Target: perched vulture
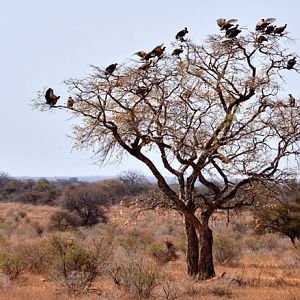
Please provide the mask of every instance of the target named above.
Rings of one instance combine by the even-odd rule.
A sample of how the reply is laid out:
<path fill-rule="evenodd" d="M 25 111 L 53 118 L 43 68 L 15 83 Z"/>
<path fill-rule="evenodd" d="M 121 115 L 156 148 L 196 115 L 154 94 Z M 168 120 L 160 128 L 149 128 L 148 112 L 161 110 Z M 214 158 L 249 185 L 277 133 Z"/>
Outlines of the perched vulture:
<path fill-rule="evenodd" d="M 270 34 L 274 32 L 275 26 L 271 25 L 268 25 L 266 29 L 265 28 L 265 33 L 268 34 Z"/>
<path fill-rule="evenodd" d="M 177 41 L 178 40 L 179 40 L 183 42 L 185 40 L 183 39 L 184 37 L 188 32 L 187 27 L 185 27 L 185 28 L 177 33 L 175 37 Z"/>
<path fill-rule="evenodd" d="M 256 25 L 256 31 L 262 31 L 266 29 L 270 24 L 276 20 L 275 18 L 268 18 L 266 19 L 261 19 Z"/>
<path fill-rule="evenodd" d="M 295 98 L 291 95 L 293 94 L 289 94 L 289 96 L 288 101 L 290 106 L 293 107 L 295 106 L 296 102 Z"/>
<path fill-rule="evenodd" d="M 226 30 L 226 36 L 229 38 L 236 38 L 239 33 L 241 33 L 241 30 L 239 29 L 238 28 L 239 25 L 238 24 L 234 27 L 230 28 Z"/>
<path fill-rule="evenodd" d="M 296 63 L 296 57 L 293 58 L 288 60 L 287 65 L 287 69 L 293 69 L 293 68 Z"/>
<path fill-rule="evenodd" d="M 149 91 L 147 87 L 145 86 L 142 86 L 138 87 L 136 91 L 135 90 L 136 95 L 141 96 L 139 97 L 144 97 L 147 93 Z"/>
<path fill-rule="evenodd" d="M 233 26 L 233 24 L 237 22 L 239 20 L 235 19 L 231 19 L 227 20 L 223 18 L 221 18 L 217 20 L 217 23 L 221 30 L 225 30 L 226 31 Z"/>
<path fill-rule="evenodd" d="M 287 24 L 283 25 L 285 26 L 281 26 L 277 27 L 277 25 L 274 30 L 275 35 L 276 34 L 280 34 L 281 35 L 285 30 L 287 26 Z"/>
<path fill-rule="evenodd" d="M 261 34 L 261 36 L 260 34 L 257 38 L 257 40 L 260 44 L 261 43 L 269 40 L 265 37 L 265 36 Z"/>
<path fill-rule="evenodd" d="M 179 48 L 177 48 L 173 50 L 172 55 L 174 55 L 179 56 L 183 51 L 182 46 Z"/>
<path fill-rule="evenodd" d="M 105 75 L 111 75 L 115 70 L 118 64 L 116 63 L 114 64 L 112 64 L 108 66 L 105 70 Z"/>
<path fill-rule="evenodd" d="M 153 55 L 158 57 L 159 58 L 162 56 L 166 48 L 167 47 L 161 47 L 164 45 L 162 44 L 158 46 L 157 46 L 151 51 L 153 54 Z"/>
<path fill-rule="evenodd" d="M 57 101 L 60 97 L 61 96 L 56 96 L 54 93 L 52 88 L 50 88 L 46 91 L 45 96 L 45 97 L 47 104 L 51 105 L 49 106 L 54 106 L 57 102 Z"/>
<path fill-rule="evenodd" d="M 139 70 L 147 71 L 150 67 L 152 62 L 152 60 L 150 60 L 148 61 L 141 66 L 140 65 Z"/>
<path fill-rule="evenodd" d="M 74 104 L 74 101 L 72 97 L 70 96 L 69 95 L 67 102 L 67 106 L 68 108 L 72 108 Z"/>
<path fill-rule="evenodd" d="M 139 51 L 133 54 L 140 56 L 138 57 L 143 58 L 149 53 L 147 53 L 144 51 Z"/>

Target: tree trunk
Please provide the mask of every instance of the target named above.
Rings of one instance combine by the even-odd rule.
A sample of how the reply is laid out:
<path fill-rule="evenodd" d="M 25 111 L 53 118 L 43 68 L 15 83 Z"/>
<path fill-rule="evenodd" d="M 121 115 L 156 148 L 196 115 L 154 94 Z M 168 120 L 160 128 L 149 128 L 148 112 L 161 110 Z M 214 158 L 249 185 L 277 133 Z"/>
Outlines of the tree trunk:
<path fill-rule="evenodd" d="M 202 220 L 202 230 L 200 234 L 200 252 L 199 273 L 199 279 L 203 280 L 215 277 L 215 273 L 213 261 L 212 247 L 213 243 L 213 238 L 212 231 L 209 227 L 208 224 L 209 216 L 205 216 Z"/>
<path fill-rule="evenodd" d="M 198 276 L 199 272 L 199 242 L 196 230 L 195 228 L 187 218 L 184 219 L 184 220 L 186 239 L 186 253 L 187 267 L 187 271 L 188 275 L 194 277 Z"/>

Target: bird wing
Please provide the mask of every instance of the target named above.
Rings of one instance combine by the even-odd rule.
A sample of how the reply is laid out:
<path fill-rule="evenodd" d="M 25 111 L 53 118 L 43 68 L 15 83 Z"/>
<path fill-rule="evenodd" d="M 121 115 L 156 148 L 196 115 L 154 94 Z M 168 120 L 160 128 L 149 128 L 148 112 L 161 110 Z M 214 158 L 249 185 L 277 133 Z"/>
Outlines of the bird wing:
<path fill-rule="evenodd" d="M 277 20 L 275 19 L 277 18 L 271 18 L 273 17 L 265 19 L 266 22 L 270 22 L 271 23 Z"/>
<path fill-rule="evenodd" d="M 236 19 L 229 19 L 229 21 L 228 19 L 226 23 L 235 23 L 239 21 Z"/>

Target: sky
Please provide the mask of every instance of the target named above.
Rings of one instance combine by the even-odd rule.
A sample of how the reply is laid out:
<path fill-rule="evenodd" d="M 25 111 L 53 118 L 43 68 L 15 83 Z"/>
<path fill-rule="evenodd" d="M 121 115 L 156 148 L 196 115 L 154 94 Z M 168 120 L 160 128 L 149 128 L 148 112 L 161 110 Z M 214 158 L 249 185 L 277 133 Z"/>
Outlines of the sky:
<path fill-rule="evenodd" d="M 276 24 L 288 24 L 287 29 L 295 40 L 295 44 L 290 45 L 291 51 L 300 54 L 300 29 L 299 22 L 300 0 L 281 1 L 257 0 L 248 1 L 238 0 L 190 0 L 180 1 L 174 0 L 128 1 L 74 0 L 3 0 L 0 4 L 0 32 L 1 36 L 0 59 L 1 64 L 0 81 L 0 104 L 0 170 L 8 173 L 12 176 L 91 176 L 98 175 L 115 176 L 125 169 L 137 169 L 150 176 L 150 172 L 134 159 L 125 156 L 121 164 L 101 166 L 94 164 L 89 151 L 81 151 L 73 149 L 73 141 L 71 137 L 72 121 L 67 113 L 59 111 L 49 112 L 41 112 L 33 109 L 31 105 L 39 90 L 51 87 L 65 100 L 68 96 L 63 81 L 70 78 L 80 78 L 91 72 L 90 65 L 105 67 L 112 63 L 126 61 L 135 51 L 151 49 L 158 44 L 165 43 L 168 52 L 172 50 L 170 44 L 179 30 L 188 27 L 189 37 L 196 42 L 201 42 L 210 34 L 219 31 L 215 21 L 219 18 L 238 18 L 240 26 L 254 27 L 260 18 L 276 17 Z M 289 91 L 300 100 L 299 76 L 292 75 L 287 78 Z"/>

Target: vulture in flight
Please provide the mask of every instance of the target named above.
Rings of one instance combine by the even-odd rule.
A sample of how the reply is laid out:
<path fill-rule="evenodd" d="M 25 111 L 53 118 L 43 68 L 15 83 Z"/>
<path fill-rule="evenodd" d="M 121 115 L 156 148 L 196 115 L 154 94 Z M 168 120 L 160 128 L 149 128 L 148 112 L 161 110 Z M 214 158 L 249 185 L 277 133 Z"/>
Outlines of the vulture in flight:
<path fill-rule="evenodd" d="M 289 94 L 289 96 L 288 101 L 290 106 L 293 107 L 295 106 L 296 102 L 295 98 L 291 95 L 293 94 Z"/>
<path fill-rule="evenodd" d="M 57 102 L 57 101 L 60 97 L 61 96 L 56 96 L 54 93 L 52 88 L 50 88 L 46 91 L 45 96 L 45 97 L 47 104 L 51 105 L 49 106 L 54 106 Z"/>
<path fill-rule="evenodd" d="M 177 39 L 175 40 L 180 40 L 182 42 L 184 41 L 184 37 L 188 32 L 187 27 L 185 27 L 185 28 L 177 33 L 175 37 Z"/>
<path fill-rule="evenodd" d="M 261 19 L 256 25 L 256 31 L 264 31 L 270 24 L 276 20 L 275 18 L 269 18 L 265 19 Z"/>
<path fill-rule="evenodd" d="M 105 70 L 105 75 L 111 75 L 115 70 L 118 64 L 116 63 L 114 64 L 112 64 L 108 66 Z"/>
<path fill-rule="evenodd" d="M 217 20 L 217 25 L 221 28 L 219 29 L 227 31 L 230 28 L 234 26 L 232 25 L 238 21 L 237 19 L 231 19 L 227 20 L 223 18 L 221 18 Z"/>
<path fill-rule="evenodd" d="M 296 57 L 292 57 L 294 58 L 288 60 L 287 65 L 287 69 L 289 70 L 293 69 L 293 68 L 296 63 Z"/>
<path fill-rule="evenodd" d="M 72 97 L 70 96 L 69 95 L 67 102 L 67 106 L 68 108 L 72 108 L 74 104 L 74 101 Z"/>

